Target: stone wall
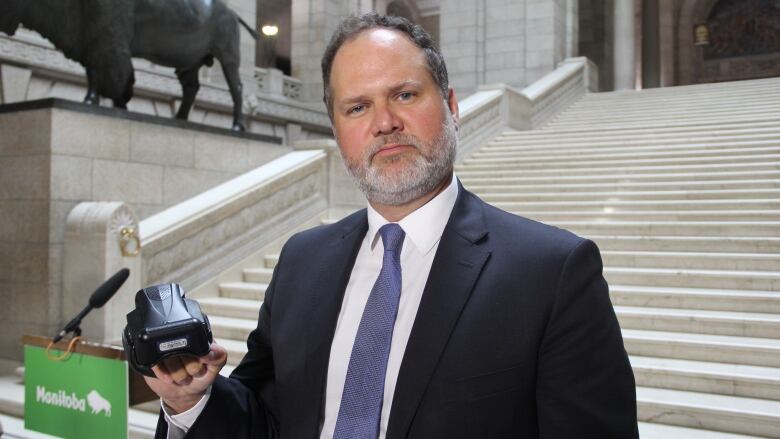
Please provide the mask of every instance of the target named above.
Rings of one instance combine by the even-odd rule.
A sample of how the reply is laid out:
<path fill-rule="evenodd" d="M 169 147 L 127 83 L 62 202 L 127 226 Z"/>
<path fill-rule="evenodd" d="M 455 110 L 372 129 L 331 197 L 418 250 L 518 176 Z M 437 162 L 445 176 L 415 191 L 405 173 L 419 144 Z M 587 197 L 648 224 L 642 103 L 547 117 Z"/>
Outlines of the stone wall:
<path fill-rule="evenodd" d="M 0 316 L 4 330 L 0 335 L 0 353 L 8 359 L 21 360 L 19 339 L 22 334 L 51 335 L 63 323 L 62 282 L 63 252 L 66 218 L 75 205 L 83 201 L 122 201 L 132 205 L 138 217 L 143 218 L 291 151 L 287 146 L 258 141 L 256 137 L 183 128 L 170 120 L 170 126 L 160 124 L 158 118 L 121 118 L 126 112 L 110 109 L 97 109 L 79 104 L 52 101 L 42 108 L 31 103 L 17 104 L 23 108 L 10 112 L 8 106 L 0 107 L 0 261 L 0 289 L 3 293 L 4 306 L 0 306 Z M 92 291 L 84 291 L 84 304 Z"/>
<path fill-rule="evenodd" d="M 555 69 L 556 64 L 568 56 L 577 56 L 576 2 L 569 0 L 495 0 L 479 2 L 461 0 L 440 3 L 440 45 L 446 58 L 451 82 L 459 96 L 466 96 L 473 93 L 480 84 L 506 83 L 514 87 L 522 88 Z"/>
<path fill-rule="evenodd" d="M 599 90 L 612 90 L 614 86 L 613 45 L 614 36 L 613 13 L 613 0 L 579 0 L 578 18 L 579 54 L 593 61 L 599 68 Z"/>

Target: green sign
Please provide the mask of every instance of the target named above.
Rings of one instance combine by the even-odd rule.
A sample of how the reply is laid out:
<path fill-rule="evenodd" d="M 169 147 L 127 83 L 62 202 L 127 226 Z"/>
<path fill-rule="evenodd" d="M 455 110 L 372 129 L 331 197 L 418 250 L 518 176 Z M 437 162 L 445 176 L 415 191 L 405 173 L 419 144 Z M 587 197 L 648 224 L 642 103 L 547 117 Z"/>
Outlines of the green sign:
<path fill-rule="evenodd" d="M 107 439 L 126 439 L 128 435 L 128 371 L 127 362 L 74 353 L 64 361 L 55 361 L 48 358 L 44 348 L 25 345 L 25 428 L 69 439 Z M 61 355 L 60 351 L 51 350 L 52 355 Z"/>

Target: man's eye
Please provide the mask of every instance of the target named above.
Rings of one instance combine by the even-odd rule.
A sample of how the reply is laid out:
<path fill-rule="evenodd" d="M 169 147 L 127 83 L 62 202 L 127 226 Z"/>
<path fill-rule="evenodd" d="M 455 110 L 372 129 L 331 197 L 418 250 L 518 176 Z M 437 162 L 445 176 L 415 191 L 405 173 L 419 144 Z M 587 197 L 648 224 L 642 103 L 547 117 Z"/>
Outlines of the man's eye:
<path fill-rule="evenodd" d="M 357 105 L 350 108 L 347 112 L 347 114 L 355 114 L 363 111 L 365 107 L 365 106 L 361 104 L 362 105 Z"/>
<path fill-rule="evenodd" d="M 400 100 L 405 101 L 412 99 L 414 97 L 414 93 L 410 92 L 403 92 L 399 94 L 398 97 Z"/>

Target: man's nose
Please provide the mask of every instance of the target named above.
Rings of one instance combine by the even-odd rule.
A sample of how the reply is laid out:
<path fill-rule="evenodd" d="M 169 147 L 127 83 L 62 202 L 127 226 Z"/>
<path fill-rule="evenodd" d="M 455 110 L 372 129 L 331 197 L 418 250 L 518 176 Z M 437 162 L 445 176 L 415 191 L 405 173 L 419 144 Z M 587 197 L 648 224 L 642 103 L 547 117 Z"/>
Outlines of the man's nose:
<path fill-rule="evenodd" d="M 386 105 L 376 105 L 374 109 L 372 133 L 375 136 L 390 134 L 394 132 L 403 130 L 403 122 L 400 117 L 396 114 L 390 106 Z"/>

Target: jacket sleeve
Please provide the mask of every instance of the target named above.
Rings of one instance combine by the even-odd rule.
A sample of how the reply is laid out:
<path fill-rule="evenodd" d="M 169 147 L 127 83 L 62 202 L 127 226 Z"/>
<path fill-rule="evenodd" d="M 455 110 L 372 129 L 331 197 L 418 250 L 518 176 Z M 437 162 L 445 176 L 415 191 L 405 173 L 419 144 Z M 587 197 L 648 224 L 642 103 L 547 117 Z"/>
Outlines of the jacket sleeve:
<path fill-rule="evenodd" d="M 220 438 L 243 439 L 269 439 L 277 437 L 275 418 L 276 402 L 274 382 L 274 370 L 273 355 L 270 337 L 270 324 L 275 282 L 284 254 L 284 250 L 265 294 L 265 298 L 260 310 L 257 327 L 250 334 L 247 340 L 248 352 L 229 378 L 218 376 L 212 387 L 212 393 L 202 412 L 185 436 L 186 439 L 213 439 Z M 161 412 L 155 439 L 167 439 L 167 424 Z"/>
<path fill-rule="evenodd" d="M 602 263 L 598 247 L 591 241 L 583 240 L 567 256 L 560 274 L 551 313 L 540 348 L 537 381 L 537 402 L 540 439 L 581 437 L 606 438 L 638 438 L 636 406 L 635 382 L 616 316 L 609 298 L 608 287 L 602 273 Z"/>

